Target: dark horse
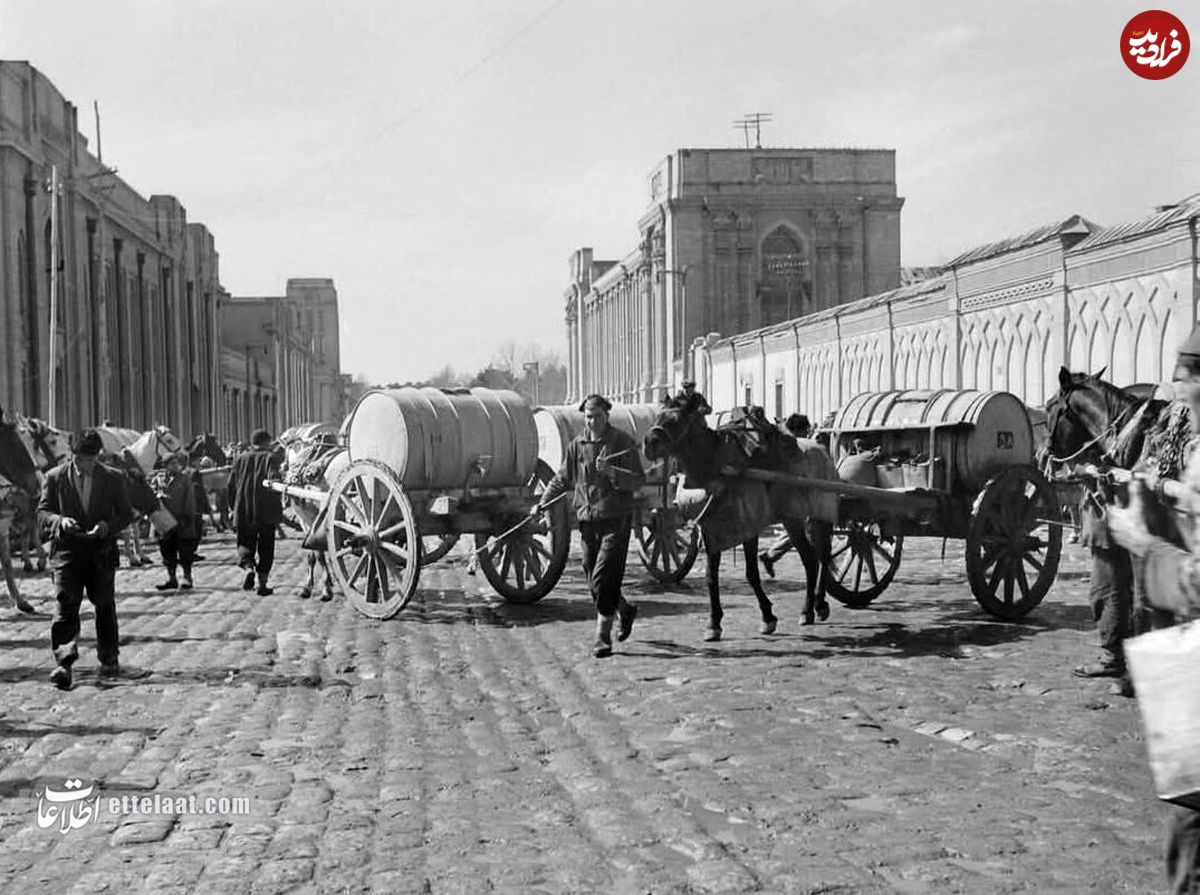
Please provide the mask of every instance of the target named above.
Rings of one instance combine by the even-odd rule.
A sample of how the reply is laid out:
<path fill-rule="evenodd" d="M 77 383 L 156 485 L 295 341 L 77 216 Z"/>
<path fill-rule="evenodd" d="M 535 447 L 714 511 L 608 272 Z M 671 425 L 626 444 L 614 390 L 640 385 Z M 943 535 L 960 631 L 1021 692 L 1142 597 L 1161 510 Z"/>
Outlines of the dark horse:
<path fill-rule="evenodd" d="M 1183 402 L 1168 402 L 1148 396 L 1139 388 L 1122 389 L 1102 379 L 1103 370 L 1096 374 L 1074 373 L 1062 367 L 1059 374 L 1060 391 L 1046 404 L 1048 419 L 1048 463 L 1094 464 L 1139 473 L 1151 480 L 1177 479 L 1182 472 L 1191 435 L 1189 410 Z M 1175 522 L 1156 500 L 1146 502 L 1150 530 L 1161 536 L 1170 537 Z M 1098 484 L 1090 499 L 1102 505 L 1110 498 L 1105 489 Z"/>
<path fill-rule="evenodd" d="M 0 476 L 5 480 L 0 489 L 0 568 L 9 594 L 17 608 L 29 613 L 34 610 L 21 596 L 13 573 L 10 543 L 10 534 L 14 524 L 36 529 L 36 509 L 40 488 L 33 460 L 25 446 L 16 426 L 3 417 L 0 409 Z"/>
<path fill-rule="evenodd" d="M 782 523 L 801 557 L 806 573 L 806 593 L 802 624 L 812 625 L 817 617 L 824 621 L 829 615 L 826 591 L 833 516 L 837 504 L 832 495 L 721 474 L 723 466 L 748 466 L 747 457 L 730 429 L 710 430 L 693 399 L 682 395 L 665 400 L 658 418 L 645 439 L 645 452 L 651 460 L 675 459 L 686 476 L 689 487 L 704 488 L 704 506 L 698 518 L 707 561 L 706 580 L 710 598 L 710 623 L 704 638 L 708 642 L 721 640 L 723 619 L 718 580 L 722 551 L 741 543 L 746 563 L 746 578 L 756 596 L 761 615 L 760 633 L 774 634 L 778 620 L 763 589 L 758 568 L 758 536 L 763 528 L 776 522 Z M 796 450 L 794 460 L 788 464 L 758 467 L 814 478 L 837 479 L 836 472 L 827 453 L 816 445 L 809 451 Z"/>

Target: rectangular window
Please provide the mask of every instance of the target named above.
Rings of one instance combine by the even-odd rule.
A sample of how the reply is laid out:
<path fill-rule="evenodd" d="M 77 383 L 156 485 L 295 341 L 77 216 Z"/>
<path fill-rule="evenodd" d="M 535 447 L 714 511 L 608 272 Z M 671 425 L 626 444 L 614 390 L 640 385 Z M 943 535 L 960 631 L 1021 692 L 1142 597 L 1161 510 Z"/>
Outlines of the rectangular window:
<path fill-rule="evenodd" d="M 744 395 L 744 406 L 748 407 L 753 405 L 752 385 L 746 385 Z"/>
<path fill-rule="evenodd" d="M 775 418 L 782 421 L 784 417 L 783 407 L 784 393 L 784 383 L 778 380 L 775 384 Z"/>

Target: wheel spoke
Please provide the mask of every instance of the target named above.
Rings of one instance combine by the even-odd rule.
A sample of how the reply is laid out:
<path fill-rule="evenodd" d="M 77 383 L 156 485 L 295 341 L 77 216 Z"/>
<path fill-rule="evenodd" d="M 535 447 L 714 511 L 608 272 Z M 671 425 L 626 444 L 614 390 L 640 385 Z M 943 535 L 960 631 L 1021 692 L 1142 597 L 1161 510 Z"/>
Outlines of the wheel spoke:
<path fill-rule="evenodd" d="M 361 538 L 363 534 L 362 528 L 352 523 L 335 518 L 333 521 L 335 529 L 339 529 L 350 533 L 356 537 Z"/>
<path fill-rule="evenodd" d="M 366 552 L 359 554 L 358 559 L 351 574 L 347 577 L 347 582 L 350 587 L 353 587 L 369 558 L 370 554 Z"/>
<path fill-rule="evenodd" d="M 851 547 L 851 543 L 848 538 L 843 545 L 836 550 L 831 552 L 830 557 L 831 560 L 835 559 Z"/>
<path fill-rule="evenodd" d="M 1028 599 L 1030 595 L 1030 588 L 1023 563 L 1015 563 L 1015 578 L 1023 599 Z"/>
<path fill-rule="evenodd" d="M 843 582 L 846 576 L 854 564 L 856 559 L 858 559 L 858 555 L 856 553 L 851 555 L 844 566 L 840 570 L 837 580 L 839 584 Z M 861 560 L 859 560 L 860 564 L 861 566 Z"/>
<path fill-rule="evenodd" d="M 1006 564 L 1001 561 L 997 561 L 987 587 L 990 596 L 995 597 L 1003 569 Z"/>
<path fill-rule="evenodd" d="M 526 541 L 522 544 L 526 565 L 535 581 L 539 581 L 543 577 L 544 573 L 541 563 L 533 549 L 530 541 Z"/>
<path fill-rule="evenodd" d="M 1015 576 L 1010 569 L 1004 578 L 1004 601 L 1007 606 L 1012 606 L 1014 599 L 1014 580 Z"/>
<path fill-rule="evenodd" d="M 863 558 L 867 567 L 873 585 L 877 585 L 879 581 L 878 573 L 877 573 L 872 552 L 868 550 L 863 552 Z"/>
<path fill-rule="evenodd" d="M 380 546 L 383 550 L 395 557 L 406 565 L 411 564 L 411 556 L 409 551 L 399 545 L 389 541 L 381 541 Z"/>
<path fill-rule="evenodd" d="M 511 548 L 507 542 L 503 542 L 499 545 L 501 552 L 501 562 L 499 576 L 502 580 L 507 580 L 510 572 L 513 560 Z"/>
<path fill-rule="evenodd" d="M 1026 552 L 1023 557 L 1023 561 L 1028 563 L 1034 567 L 1040 575 L 1044 568 L 1043 563 L 1036 558 L 1033 554 Z"/>
<path fill-rule="evenodd" d="M 399 509 L 395 501 L 393 493 L 390 488 L 387 491 L 387 498 L 375 520 L 375 527 L 379 527 L 383 522 L 386 517 L 389 507 L 395 506 Z"/>
<path fill-rule="evenodd" d="M 872 547 L 875 553 L 885 560 L 889 568 L 894 564 L 895 558 L 894 553 L 889 553 L 878 541 L 872 541 Z"/>
<path fill-rule="evenodd" d="M 855 584 L 853 588 L 855 592 L 859 591 L 861 585 L 862 573 L 864 563 L 862 555 L 856 553 L 858 560 L 855 578 Z"/>

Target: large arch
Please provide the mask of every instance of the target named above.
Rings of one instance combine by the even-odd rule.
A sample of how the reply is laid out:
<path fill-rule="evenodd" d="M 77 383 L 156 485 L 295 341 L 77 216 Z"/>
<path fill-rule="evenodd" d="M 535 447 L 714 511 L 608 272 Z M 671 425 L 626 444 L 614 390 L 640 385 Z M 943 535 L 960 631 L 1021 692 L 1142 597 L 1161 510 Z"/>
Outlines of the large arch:
<path fill-rule="evenodd" d="M 758 299 L 760 303 L 761 325 L 771 325 L 803 315 L 815 309 L 815 304 L 812 283 L 811 257 L 807 241 L 797 228 L 786 222 L 781 222 L 763 236 L 758 245 L 758 254 L 760 259 Z"/>

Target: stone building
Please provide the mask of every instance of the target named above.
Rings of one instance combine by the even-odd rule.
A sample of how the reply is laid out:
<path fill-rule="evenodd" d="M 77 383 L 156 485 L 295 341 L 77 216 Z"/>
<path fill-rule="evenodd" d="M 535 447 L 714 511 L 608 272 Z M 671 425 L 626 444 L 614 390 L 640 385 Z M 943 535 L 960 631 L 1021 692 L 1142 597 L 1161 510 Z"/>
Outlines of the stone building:
<path fill-rule="evenodd" d="M 277 435 L 288 427 L 317 419 L 317 378 L 315 374 L 314 335 L 303 307 L 286 296 L 230 297 L 223 303 L 221 319 L 221 409 L 216 430 L 222 440 L 246 442 L 255 428 L 265 428 Z"/>
<path fill-rule="evenodd" d="M 107 419 L 137 429 L 161 422 L 184 434 L 203 429 L 215 408 L 217 308 L 220 293 L 218 256 L 211 235 L 202 224 L 189 222 L 184 207 L 170 195 L 143 197 L 88 151 L 87 140 L 79 133 L 77 108 L 28 62 L 0 61 L 0 343 L 6 347 L 0 367 L 0 400 L 6 410 L 46 418 L 51 411 L 50 366 L 55 366 L 54 425 L 73 428 Z M 49 188 L 52 166 L 58 173 L 55 282 L 56 328 L 51 336 L 51 196 Z"/>
<path fill-rule="evenodd" d="M 861 149 L 681 149 L 666 158 L 649 176 L 647 209 L 638 222 L 639 246 L 618 261 L 595 261 L 591 248 L 578 249 L 570 259 L 571 285 L 565 293 L 569 351 L 569 397 L 598 391 L 624 401 L 649 401 L 689 374 L 689 345 L 694 337 L 713 331 L 737 333 L 829 309 L 900 285 L 900 211 L 904 201 L 896 193 L 894 150 Z"/>
<path fill-rule="evenodd" d="M 338 298 L 332 278 L 291 278 L 286 283 L 286 301 L 300 312 L 304 323 L 314 340 L 314 352 L 312 360 L 313 382 L 312 412 L 316 421 L 340 422 L 347 414 L 347 386 L 340 367 Z"/>
<path fill-rule="evenodd" d="M 698 384 L 717 411 L 746 403 L 762 405 L 777 418 L 799 409 L 817 420 L 858 393 L 896 389 L 973 389 L 1010 391 L 1031 406 L 1041 406 L 1056 390 L 1059 367 L 1099 373 L 1119 385 L 1169 380 L 1178 346 L 1200 319 L 1198 232 L 1200 193 L 1160 208 L 1139 220 L 1104 228 L 1077 215 L 959 254 L 932 277 L 837 308 L 725 338 L 716 333 L 694 341 L 693 354 Z"/>
<path fill-rule="evenodd" d="M 285 298 L 233 298 L 222 288 L 214 235 L 202 224 L 189 221 L 183 204 L 169 195 L 142 196 L 88 151 L 87 139 L 79 133 L 77 108 L 28 62 L 0 61 L 0 346 L 0 403 L 7 412 L 46 418 L 60 428 L 74 429 L 107 419 L 120 426 L 143 430 L 161 422 L 183 437 L 213 430 L 226 439 L 244 438 L 259 424 L 278 430 L 313 418 L 340 420 L 344 414 L 344 382 L 340 369 L 337 293 L 330 279 L 289 279 Z M 55 335 L 51 338 L 51 168 L 57 172 Z M 53 417 L 50 397 L 51 363 L 55 367 Z"/>

